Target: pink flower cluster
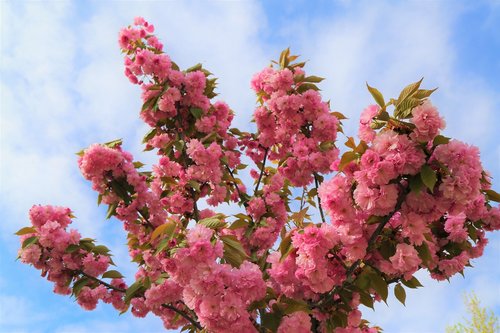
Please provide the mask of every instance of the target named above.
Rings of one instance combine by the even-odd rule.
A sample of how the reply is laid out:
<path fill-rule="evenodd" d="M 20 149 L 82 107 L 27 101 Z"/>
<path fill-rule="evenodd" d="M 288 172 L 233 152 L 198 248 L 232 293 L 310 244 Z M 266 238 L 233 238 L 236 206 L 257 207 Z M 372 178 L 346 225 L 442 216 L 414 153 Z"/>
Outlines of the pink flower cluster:
<path fill-rule="evenodd" d="M 345 270 L 330 251 L 332 249 L 339 244 L 339 235 L 337 231 L 332 225 L 322 223 L 321 227 L 311 226 L 307 227 L 300 231 L 297 230 L 292 232 L 292 244 L 295 251 L 282 260 L 279 252 L 272 253 L 268 260 L 273 265 L 268 271 L 272 281 L 274 288 L 288 297 L 292 298 L 309 299 L 317 300 L 320 294 L 327 292 L 337 285 L 341 284 L 345 275 Z"/>
<path fill-rule="evenodd" d="M 365 109 L 359 135 L 373 144 L 361 154 L 359 159 L 346 166 L 343 171 L 321 186 L 319 192 L 323 207 L 331 216 L 333 225 L 338 226 L 343 247 L 339 252 L 348 259 L 364 259 L 368 239 L 373 232 L 374 226 L 365 222 L 372 218 L 389 216 L 390 220 L 386 227 L 392 236 L 379 239 L 379 244 L 394 244 L 389 253 L 374 251 L 367 259 L 391 278 L 402 276 L 408 281 L 420 267 L 429 269 L 434 278 L 443 279 L 463 270 L 471 258 L 479 257 L 486 243 L 483 229 L 490 230 L 498 227 L 496 214 L 497 208 L 487 208 L 483 191 L 489 185 L 483 181 L 483 172 L 477 148 L 453 140 L 446 144 L 432 144 L 433 140 L 444 126 L 444 122 L 429 101 L 414 109 L 412 121 L 416 126 L 411 133 L 398 132 L 398 128 L 384 129 L 378 133 L 370 128 L 371 119 L 377 115 L 379 108 L 374 106 Z M 357 235 L 359 247 L 350 248 L 343 240 L 349 239 L 348 235 Z M 425 189 L 433 178 L 436 185 L 430 189 Z M 413 186 L 415 182 L 421 184 L 416 190 Z M 349 231 L 343 232 L 347 224 Z"/>
<path fill-rule="evenodd" d="M 165 176 L 164 168 L 159 164 L 155 169 L 155 191 L 163 195 L 163 204 L 167 207 L 172 207 L 169 211 L 175 214 L 192 213 L 194 208 L 190 180 L 201 184 L 200 197 L 209 196 L 208 203 L 215 206 L 223 202 L 238 199 L 234 183 L 230 187 L 222 178 L 227 168 L 235 168 L 240 162 L 240 153 L 236 148 L 237 140 L 227 132 L 233 118 L 233 113 L 226 103 L 219 101 L 212 104 L 210 100 L 214 95 L 215 79 L 208 79 L 210 73 L 199 66 L 186 71 L 180 71 L 163 52 L 163 46 L 153 34 L 153 27 L 141 17 L 135 20 L 135 26 L 122 30 L 119 38 L 121 47 L 126 54 L 125 61 L 125 73 L 131 81 L 142 85 L 144 106 L 141 115 L 144 121 L 154 128 L 155 134 L 146 140 L 149 146 L 157 148 L 159 154 L 163 156 L 163 163 L 179 165 L 183 169 L 184 173 L 175 173 L 168 177 L 174 180 L 165 190 L 165 183 L 159 179 Z M 184 142 L 183 148 L 173 144 L 180 140 Z M 190 160 L 187 160 L 183 150 L 185 149 Z"/>
<path fill-rule="evenodd" d="M 302 91 L 301 86 L 303 82 L 305 73 L 300 67 L 276 69 L 269 67 L 258 73 L 252 79 L 251 86 L 262 100 L 264 104 L 255 110 L 254 115 L 258 130 L 258 142 L 244 142 L 248 149 L 247 154 L 256 161 L 261 161 L 261 155 L 257 151 L 270 148 L 269 157 L 272 161 L 286 159 L 287 161 L 277 169 L 295 186 L 303 186 L 308 184 L 312 181 L 314 172 L 328 173 L 332 162 L 338 157 L 338 151 L 333 144 L 336 138 L 339 121 L 330 111 L 328 103 L 322 101 L 319 93 L 313 89 Z"/>
<path fill-rule="evenodd" d="M 223 254 L 223 247 L 221 241 L 212 242 L 214 231 L 201 225 L 198 225 L 187 233 L 187 247 L 178 250 L 172 259 L 165 260 L 165 268 L 175 283 L 182 287 L 182 298 L 188 307 L 195 311 L 202 325 L 212 332 L 257 332 L 249 318 L 256 315 L 248 313 L 247 308 L 251 303 L 264 297 L 266 292 L 266 286 L 262 277 L 262 273 L 257 265 L 244 260 L 239 268 L 234 268 L 227 264 L 218 263 L 216 258 L 221 258 Z"/>
<path fill-rule="evenodd" d="M 282 228 L 287 220 L 287 213 L 285 204 L 280 195 L 284 184 L 284 178 L 281 174 L 277 173 L 266 177 L 267 184 L 263 186 L 262 196 L 255 196 L 249 201 L 246 209 L 247 213 L 252 219 L 254 223 L 254 229 L 251 237 L 245 237 L 245 233 L 248 229 L 238 229 L 237 236 L 242 243 L 247 245 L 248 249 L 256 249 L 261 253 L 271 248 L 275 243 Z"/>
<path fill-rule="evenodd" d="M 66 228 L 71 222 L 71 212 L 69 208 L 49 206 L 33 206 L 29 212 L 32 228 L 22 235 L 20 239 L 23 246 L 19 254 L 22 262 L 31 265 L 42 271 L 42 275 L 55 284 L 53 292 L 64 295 L 68 295 L 72 292 L 70 285 L 72 281 L 76 283 L 82 278 L 86 280 L 89 275 L 95 278 L 105 273 L 110 264 L 110 257 L 105 254 L 93 252 L 93 251 L 81 246 L 81 242 L 93 243 L 82 239 L 79 233 L 73 229 L 68 232 Z M 88 280 L 87 286 L 85 286 L 76 294 L 78 303 L 86 310 L 93 310 L 100 299 L 107 303 L 112 303 L 115 308 L 121 311 L 126 307 L 123 298 L 123 293 L 108 289 L 102 285 L 92 287 L 94 281 Z M 119 288 L 127 288 L 122 279 L 113 279 L 111 284 Z"/>
<path fill-rule="evenodd" d="M 155 192 L 149 190 L 146 180 L 146 177 L 138 172 L 133 163 L 133 159 L 131 154 L 122 150 L 120 145 L 118 144 L 112 148 L 102 145 L 95 144 L 86 149 L 78 161 L 81 172 L 86 179 L 92 182 L 92 187 L 102 196 L 102 202 L 110 205 L 117 204 L 116 213 L 117 218 L 125 222 L 127 230 L 135 233 L 139 233 L 139 227 L 135 222 L 138 217 L 138 212 L 146 208 L 149 216 L 148 220 L 154 227 L 164 223 L 168 215 L 163 208 L 159 198 Z"/>

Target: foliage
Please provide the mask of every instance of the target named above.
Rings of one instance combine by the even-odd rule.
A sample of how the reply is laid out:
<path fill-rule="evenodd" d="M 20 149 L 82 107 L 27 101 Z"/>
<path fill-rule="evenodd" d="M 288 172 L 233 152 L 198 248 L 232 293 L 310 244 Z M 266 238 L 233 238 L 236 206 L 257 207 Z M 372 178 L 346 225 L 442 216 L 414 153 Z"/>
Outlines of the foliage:
<path fill-rule="evenodd" d="M 446 328 L 446 333 L 495 333 L 500 331 L 500 326 L 498 318 L 492 311 L 489 311 L 485 308 L 481 307 L 478 297 L 473 293 L 464 296 L 464 300 L 467 307 L 467 311 L 471 317 L 471 319 L 467 320 L 463 323 L 459 323 Z"/>

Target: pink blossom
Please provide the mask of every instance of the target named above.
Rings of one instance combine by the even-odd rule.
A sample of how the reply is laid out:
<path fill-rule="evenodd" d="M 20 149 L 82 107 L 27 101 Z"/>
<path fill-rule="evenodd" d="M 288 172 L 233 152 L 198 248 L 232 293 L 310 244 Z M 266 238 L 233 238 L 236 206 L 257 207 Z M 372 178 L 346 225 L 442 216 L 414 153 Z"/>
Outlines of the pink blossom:
<path fill-rule="evenodd" d="M 310 318 L 308 314 L 302 311 L 298 311 L 286 316 L 282 319 L 279 327 L 277 333 L 286 333 L 290 332 L 299 333 L 311 333 L 311 322 Z"/>
<path fill-rule="evenodd" d="M 418 106 L 412 110 L 412 121 L 416 126 L 416 128 L 412 134 L 412 138 L 417 141 L 421 142 L 425 142 L 433 140 L 435 136 L 439 134 L 439 130 L 444 129 L 445 125 L 444 120 L 440 117 L 438 112 L 436 108 L 427 99 L 422 105 Z"/>

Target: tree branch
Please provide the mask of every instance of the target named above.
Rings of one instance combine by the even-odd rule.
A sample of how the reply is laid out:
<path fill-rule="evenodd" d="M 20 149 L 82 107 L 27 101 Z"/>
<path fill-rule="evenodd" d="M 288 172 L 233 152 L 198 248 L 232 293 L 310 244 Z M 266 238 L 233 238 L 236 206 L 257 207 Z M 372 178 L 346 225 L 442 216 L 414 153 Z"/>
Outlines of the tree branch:
<path fill-rule="evenodd" d="M 177 313 L 187 320 L 194 326 L 199 330 L 202 330 L 202 327 L 198 322 L 183 311 L 170 304 L 162 304 L 162 306 L 171 310 Z M 119 288 L 112 285 L 86 273 L 80 270 L 76 271 L 76 272 L 92 280 L 97 282 L 102 285 L 110 289 L 120 292 L 125 293 L 126 289 Z"/>
<path fill-rule="evenodd" d="M 254 196 L 255 196 L 257 192 L 265 170 L 265 164 L 266 162 L 269 149 L 270 148 L 266 148 L 265 151 L 265 152 L 260 173 L 256 186 L 254 190 Z"/>
<path fill-rule="evenodd" d="M 242 194 L 236 181 L 236 179 L 233 172 L 230 168 L 226 163 L 223 163 L 231 176 L 233 180 L 233 182 L 239 197 L 242 204 L 246 207 L 248 204 Z"/>
<path fill-rule="evenodd" d="M 361 265 L 362 259 L 358 259 L 355 263 L 350 266 L 346 273 L 346 278 L 341 286 L 337 286 L 328 293 L 318 302 L 318 306 L 323 307 L 330 305 L 333 301 L 333 296 L 345 287 L 346 284 L 351 282 L 350 279 L 355 270 Z M 378 225 L 376 229 L 371 236 L 368 242 L 367 251 L 369 251 L 384 228 L 389 221 L 394 215 L 394 214 L 400 210 L 406 196 L 406 193 L 401 195 L 398 199 L 397 203 L 393 212 L 388 215 L 386 215 L 383 219 Z"/>
<path fill-rule="evenodd" d="M 110 289 L 120 292 L 125 293 L 126 291 L 125 289 L 119 288 L 112 285 L 86 273 L 81 270 L 77 270 L 76 272 L 92 280 L 97 282 L 102 285 Z"/>
<path fill-rule="evenodd" d="M 192 318 L 187 314 L 183 311 L 179 309 L 172 305 L 168 304 L 162 304 L 162 307 L 169 309 L 175 312 L 187 320 L 195 327 L 199 330 L 201 331 L 203 329 L 201 325 L 194 319 Z"/>
<path fill-rule="evenodd" d="M 315 172 L 314 174 L 314 178 L 316 191 L 316 195 L 318 203 L 318 206 L 321 217 L 323 223 L 327 223 L 326 222 L 324 214 L 321 203 L 321 200 L 317 192 L 320 184 L 319 181 L 318 176 Z"/>

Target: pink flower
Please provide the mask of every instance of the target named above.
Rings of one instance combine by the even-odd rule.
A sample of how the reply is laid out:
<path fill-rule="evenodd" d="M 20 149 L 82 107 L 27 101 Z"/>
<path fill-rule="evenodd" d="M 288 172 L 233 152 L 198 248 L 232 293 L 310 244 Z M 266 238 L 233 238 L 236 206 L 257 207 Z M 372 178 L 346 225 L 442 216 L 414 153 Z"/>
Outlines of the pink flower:
<path fill-rule="evenodd" d="M 371 142 L 375 139 L 376 133 L 370 126 L 373 119 L 378 113 L 380 111 L 380 107 L 377 105 L 370 105 L 364 109 L 362 113 L 360 118 L 360 122 L 358 134 L 359 138 L 367 142 Z"/>
<path fill-rule="evenodd" d="M 302 311 L 298 311 L 293 313 L 282 318 L 280 325 L 277 332 L 280 333 L 287 333 L 291 332 L 298 333 L 311 333 L 311 322 L 310 318 L 308 314 Z"/>
<path fill-rule="evenodd" d="M 404 275 L 406 280 L 409 280 L 413 274 L 419 267 L 421 260 L 418 256 L 418 253 L 413 246 L 406 244 L 398 244 L 396 248 L 396 254 L 389 258 L 394 268 Z"/>
<path fill-rule="evenodd" d="M 444 225 L 444 230 L 449 233 L 448 239 L 455 242 L 462 242 L 468 239 L 468 235 L 467 231 L 464 226 L 466 219 L 466 215 L 463 213 L 456 215 L 450 215 L 448 216 Z"/>
<path fill-rule="evenodd" d="M 433 140 L 439 133 L 439 131 L 445 127 L 445 123 L 443 119 L 439 116 L 437 109 L 432 105 L 430 101 L 426 100 L 422 105 L 418 106 L 412 110 L 412 121 L 416 127 L 414 131 L 411 135 L 412 139 L 421 142 L 425 142 Z"/>

